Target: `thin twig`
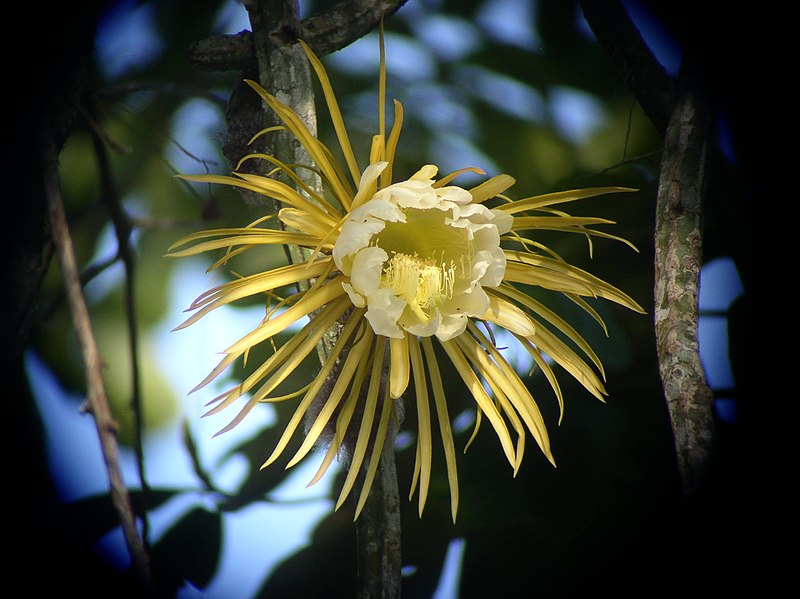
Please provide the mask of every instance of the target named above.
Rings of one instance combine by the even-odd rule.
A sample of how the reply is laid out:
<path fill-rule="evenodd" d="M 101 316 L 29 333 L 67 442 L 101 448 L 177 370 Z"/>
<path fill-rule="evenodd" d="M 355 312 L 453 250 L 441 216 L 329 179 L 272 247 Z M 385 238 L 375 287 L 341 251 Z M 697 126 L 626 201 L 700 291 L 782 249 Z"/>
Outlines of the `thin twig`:
<path fill-rule="evenodd" d="M 130 81 L 109 86 L 95 90 L 96 98 L 106 98 L 140 92 L 152 92 L 162 95 L 170 95 L 188 99 L 204 99 L 224 110 L 227 99 L 202 87 L 197 87 L 157 81 Z"/>
<path fill-rule="evenodd" d="M 118 248 L 117 253 L 122 262 L 125 276 L 125 287 L 124 291 L 126 323 L 127 324 L 131 375 L 131 409 L 133 414 L 134 448 L 143 499 L 140 516 L 142 523 L 142 535 L 146 546 L 149 533 L 149 520 L 147 516 L 148 497 L 150 489 L 145 475 L 143 441 L 143 405 L 140 389 L 140 369 L 138 351 L 138 329 L 134 296 L 135 268 L 135 260 L 130 247 L 132 227 L 123 208 L 113 180 L 107 151 L 104 141 L 105 136 L 101 136 L 93 131 L 92 137 L 100 175 L 101 195 L 108 207 L 117 240 Z"/>
<path fill-rule="evenodd" d="M 43 176 L 49 211 L 53 238 L 61 266 L 69 304 L 84 363 L 87 383 L 88 402 L 94 419 L 109 479 L 109 489 L 111 500 L 121 522 L 123 533 L 134 567 L 143 585 L 149 589 L 153 588 L 148 554 L 137 531 L 129 494 L 123 480 L 118 458 L 119 454 L 115 426 L 108 403 L 101 370 L 102 363 L 92 328 L 88 310 L 79 280 L 79 273 L 67 222 L 61 191 L 57 165 L 58 153 L 51 134 L 43 127 L 42 143 L 44 171 Z"/>
<path fill-rule="evenodd" d="M 622 160 L 603 169 L 590 174 L 584 175 L 577 178 L 589 177 L 589 176 L 593 177 L 607 173 L 615 169 L 631 164 L 638 163 L 646 159 L 660 154 L 663 150 L 659 149 L 630 158 Z"/>
<path fill-rule="evenodd" d="M 168 230 L 181 229 L 196 230 L 204 225 L 198 220 L 177 219 L 165 217 L 140 216 L 130 215 L 129 222 L 134 228 L 146 230 Z"/>

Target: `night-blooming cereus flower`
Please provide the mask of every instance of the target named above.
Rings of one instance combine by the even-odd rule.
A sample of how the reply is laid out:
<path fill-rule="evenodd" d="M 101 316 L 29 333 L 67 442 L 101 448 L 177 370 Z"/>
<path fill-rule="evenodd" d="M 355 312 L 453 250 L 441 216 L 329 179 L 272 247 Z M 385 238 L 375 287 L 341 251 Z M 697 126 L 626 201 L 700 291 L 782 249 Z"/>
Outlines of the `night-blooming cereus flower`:
<path fill-rule="evenodd" d="M 379 134 L 374 137 L 367 168 L 359 167 L 323 64 L 302 44 L 322 86 L 344 162 L 315 138 L 292 110 L 254 82 L 248 82 L 308 151 L 326 193 L 308 187 L 297 174 L 298 165 L 286 165 L 275 157 L 256 153 L 242 160 L 262 160 L 275 170 L 267 176 L 235 172 L 233 176 L 208 175 L 184 177 L 193 181 L 226 184 L 256 192 L 279 202 L 280 229 L 261 226 L 270 215 L 242 228 L 203 231 L 187 236 L 172 246 L 170 256 L 190 256 L 214 250 L 227 250 L 212 268 L 226 264 L 233 256 L 265 246 L 295 245 L 306 249 L 308 260 L 239 277 L 203 294 L 188 308 L 195 313 L 177 328 L 188 326 L 218 307 L 252 296 L 266 297 L 266 317 L 225 351 L 221 362 L 194 390 L 204 387 L 260 343 L 273 344 L 274 352 L 239 383 L 211 401 L 210 415 L 243 399 L 239 413 L 222 432 L 231 429 L 258 403 L 299 400 L 293 415 L 264 467 L 276 461 L 309 411 L 311 419 L 303 441 L 287 467 L 299 462 L 327 433 L 332 438 L 313 483 L 320 479 L 350 437 L 348 472 L 336 506 L 337 510 L 351 491 L 359 471 L 366 467 L 366 477 L 355 511 L 359 515 L 375 475 L 382 445 L 397 400 L 411 388 L 416 406 L 416 464 L 411 494 L 419 487 L 419 512 L 424 508 L 431 475 L 433 450 L 432 411 L 438 422 L 451 494 L 451 511 L 455 520 L 458 502 L 456 459 L 448 406 L 434 344 L 438 342 L 477 404 L 476 430 L 484 418 L 489 421 L 515 474 L 520 466 L 527 432 L 531 434 L 546 457 L 553 463 L 545 422 L 528 388 L 494 344 L 491 327 L 502 327 L 517 339 L 552 386 L 560 406 L 564 403 L 551 361 L 564 369 L 600 400 L 604 395 L 601 363 L 587 342 L 561 317 L 522 290 L 520 284 L 564 294 L 603 325 L 601 319 L 584 298 L 603 298 L 641 312 L 640 306 L 620 290 L 563 260 L 536 238 L 535 232 L 546 230 L 620 239 L 591 227 L 611 222 L 600 218 L 569 216 L 554 205 L 626 190 L 614 187 L 576 190 L 514 200 L 503 195 L 515 182 L 503 173 L 467 190 L 452 183 L 463 172 L 483 173 L 470 167 L 439 178 L 437 166 L 424 165 L 408 179 L 393 182 L 394 157 L 403 120 L 402 105 L 396 101 L 393 127 L 386 137 L 383 101 L 379 107 Z M 339 332 L 315 377 L 292 394 L 275 395 L 333 327 Z M 274 346 L 275 338 L 299 321 L 304 322 L 281 346 Z M 381 99 L 384 94 L 385 66 L 381 64 Z M 281 181 L 275 174 L 286 176 L 293 186 Z M 309 410 L 320 395 L 324 403 Z"/>

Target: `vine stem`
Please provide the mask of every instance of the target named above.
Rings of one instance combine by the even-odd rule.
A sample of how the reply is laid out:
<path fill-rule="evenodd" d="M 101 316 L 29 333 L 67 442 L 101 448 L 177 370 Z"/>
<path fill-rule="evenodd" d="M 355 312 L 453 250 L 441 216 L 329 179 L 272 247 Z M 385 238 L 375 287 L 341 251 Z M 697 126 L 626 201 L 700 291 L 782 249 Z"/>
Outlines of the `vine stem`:
<path fill-rule="evenodd" d="M 246 3 L 252 25 L 259 82 L 262 86 L 291 107 L 304 122 L 312 134 L 316 134 L 316 116 L 310 66 L 303 50 L 296 41 L 302 31 L 297 0 L 251 0 Z M 356 522 L 356 535 L 359 559 L 358 571 L 359 599 L 395 599 L 400 596 L 400 578 L 401 574 L 399 497 L 394 452 L 397 424 L 393 421 L 389 428 L 384 445 L 380 450 L 381 456 L 376 477 L 361 514 Z M 312 164 L 311 158 L 301 144 L 292 136 L 279 132 L 269 140 L 273 145 L 269 152 L 287 163 Z M 324 361 L 338 336 L 338 327 L 333 327 L 322 340 L 319 349 L 320 358 Z M 289 252 L 288 259 L 295 263 L 309 258 L 299 249 Z M 304 181 L 312 188 L 320 189 L 321 181 L 309 170 L 310 180 Z M 266 114 L 264 118 L 267 123 L 273 115 Z M 387 4 L 399 5 L 396 1 Z"/>
<path fill-rule="evenodd" d="M 397 426 L 393 418 L 389 425 L 375 479 L 356 525 L 359 566 L 358 571 L 358 599 L 396 599 L 400 597 L 401 581 L 401 535 L 400 502 L 395 459 L 395 443 L 397 431 Z"/>

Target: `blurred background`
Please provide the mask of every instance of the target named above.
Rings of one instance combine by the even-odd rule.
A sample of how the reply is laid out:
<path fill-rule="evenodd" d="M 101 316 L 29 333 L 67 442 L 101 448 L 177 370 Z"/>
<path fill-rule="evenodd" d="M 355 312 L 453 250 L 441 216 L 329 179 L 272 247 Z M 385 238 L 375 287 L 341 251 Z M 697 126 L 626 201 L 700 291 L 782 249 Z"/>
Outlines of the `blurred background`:
<path fill-rule="evenodd" d="M 701 20 L 651 3 L 631 1 L 624 4 L 661 65 L 675 77 L 684 52 L 707 50 L 710 87 L 721 106 L 715 155 L 727 177 L 714 179 L 707 212 L 700 306 L 700 347 L 724 450 L 710 490 L 688 511 L 682 499 L 670 425 L 659 379 L 653 329 L 653 238 L 661 138 L 592 34 L 577 3 L 569 0 L 410 0 L 386 22 L 388 97 L 400 100 L 406 111 L 396 176 L 409 176 L 425 163 L 438 164 L 442 173 L 468 166 L 515 176 L 514 198 L 599 184 L 633 187 L 641 191 L 584 201 L 566 210 L 617 221 L 608 231 L 632 241 L 640 252 L 611 241 L 595 241 L 591 258 L 584 238 L 551 238 L 547 243 L 569 261 L 624 290 L 648 311 L 643 316 L 601 303 L 593 304 L 608 324 L 609 336 L 568 301 L 550 301 L 588 340 L 606 366 L 608 401 L 603 405 L 561 372 L 567 411 L 559 427 L 557 400 L 540 376 L 527 381 L 550 427 L 557 469 L 531 447 L 514 479 L 493 432 L 484 427 L 458 463 L 461 498 L 457 523 L 451 522 L 443 453 L 434 451 L 434 476 L 424 515 L 407 496 L 414 465 L 413 413 L 398 440 L 398 476 L 402 495 L 404 597 L 579 597 L 598 592 L 642 596 L 683 587 L 686 561 L 704 588 L 726 588 L 742 563 L 751 563 L 741 541 L 751 528 L 751 493 L 743 482 L 748 467 L 742 442 L 758 418 L 757 406 L 747 402 L 741 328 L 755 284 L 735 240 L 743 223 L 741 207 L 759 199 L 751 135 L 723 65 L 738 58 L 736 52 L 721 59 L 743 18 Z M 163 257 L 172 242 L 198 229 L 242 226 L 264 215 L 263 207 L 249 206 L 234 190 L 183 185 L 174 174 L 229 173 L 222 151 L 225 106 L 240 72 L 202 72 L 186 61 L 191 43 L 251 27 L 241 1 L 122 0 L 47 26 L 54 61 L 19 69 L 45 93 L 59 90 L 47 82 L 72 52 L 91 42 L 86 99 L 60 153 L 60 176 L 72 235 L 104 367 L 105 381 L 119 431 L 124 477 L 136 506 L 145 511 L 144 533 L 163 587 L 181 598 L 352 597 L 355 593 L 355 535 L 350 504 L 333 513 L 343 471 L 333 469 L 319 484 L 306 488 L 319 463 L 314 455 L 288 471 L 280 463 L 259 472 L 293 410 L 293 403 L 261 406 L 233 431 L 214 437 L 234 413 L 202 418 L 205 403 L 230 385 L 241 371 L 193 395 L 187 393 L 217 364 L 219 352 L 263 317 L 263 307 L 253 303 L 221 309 L 186 330 L 174 332 L 191 300 L 226 277 L 203 259 L 168 260 Z M 23 507 L 12 523 L 21 541 L 20 563 L 46 564 L 53 577 L 28 584 L 124 597 L 130 561 L 107 494 L 107 476 L 92 418 L 80 411 L 85 398 L 84 372 L 56 260 L 46 272 L 22 354 L 25 380 L 12 379 L 8 431 L 14 470 L 6 494 Z M 358 155 L 365 157 L 377 125 L 378 37 L 375 32 L 324 59 Z M 128 298 L 132 300 L 144 424 L 142 470 L 135 456 Z M 452 374 L 445 374 L 459 449 L 472 433 L 474 407 Z M 101 186 L 111 184 L 131 225 L 132 268 L 125 265 Z M 319 137 L 332 143 L 333 132 L 320 102 Z M 332 3 L 300 0 L 302 17 Z M 103 140 L 108 169 L 98 167 L 97 136 Z M 265 256 L 265 265 L 279 264 L 283 253 Z"/>

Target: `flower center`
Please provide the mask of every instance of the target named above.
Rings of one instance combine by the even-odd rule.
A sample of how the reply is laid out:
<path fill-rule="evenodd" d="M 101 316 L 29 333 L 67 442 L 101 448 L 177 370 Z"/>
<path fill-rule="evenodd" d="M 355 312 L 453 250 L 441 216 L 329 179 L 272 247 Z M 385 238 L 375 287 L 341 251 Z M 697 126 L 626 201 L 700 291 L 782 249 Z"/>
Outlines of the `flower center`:
<path fill-rule="evenodd" d="M 460 263 L 471 260 L 474 254 L 473 244 L 469 241 L 466 229 L 446 222 L 450 212 L 434 208 L 428 209 L 408 208 L 403 210 L 407 222 L 388 222 L 373 242 L 390 254 L 405 254 L 409 256 L 418 256 L 425 260 L 433 260 L 442 263 Z"/>
<path fill-rule="evenodd" d="M 396 296 L 404 300 L 416 315 L 426 322 L 430 318 L 424 310 L 436 308 L 445 300 L 453 297 L 453 285 L 456 277 L 455 266 L 452 262 L 448 265 L 443 262 L 437 263 L 432 259 L 421 259 L 417 255 L 411 256 L 401 253 L 394 253 L 384 268 L 381 277 L 380 287 L 390 288 Z"/>
<path fill-rule="evenodd" d="M 381 274 L 380 287 L 392 289 L 395 295 L 405 301 L 416 316 L 426 323 L 431 317 L 433 310 L 453 296 L 456 280 L 468 275 L 475 250 L 464 227 L 458 227 L 446 222 L 449 212 L 437 209 L 408 208 L 403 211 L 407 222 L 389 222 L 373 242 L 388 253 L 390 258 L 385 265 Z"/>

